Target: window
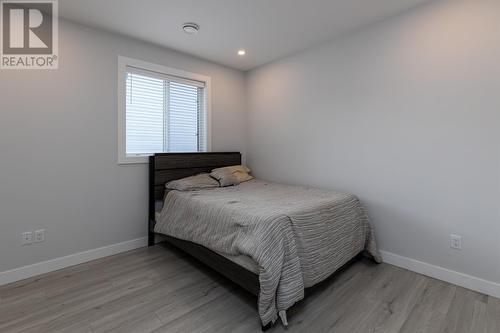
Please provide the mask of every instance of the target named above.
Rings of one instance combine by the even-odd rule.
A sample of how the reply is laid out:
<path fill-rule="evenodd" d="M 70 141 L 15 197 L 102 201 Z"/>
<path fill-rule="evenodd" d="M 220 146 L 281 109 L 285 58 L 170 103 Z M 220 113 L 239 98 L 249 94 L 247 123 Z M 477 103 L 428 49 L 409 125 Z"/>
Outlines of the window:
<path fill-rule="evenodd" d="M 161 152 L 190 152 L 207 151 L 209 147 L 208 110 L 210 79 L 207 77 L 127 58 L 119 57 L 119 64 L 119 155 L 119 163 L 147 163 L 147 156 Z"/>

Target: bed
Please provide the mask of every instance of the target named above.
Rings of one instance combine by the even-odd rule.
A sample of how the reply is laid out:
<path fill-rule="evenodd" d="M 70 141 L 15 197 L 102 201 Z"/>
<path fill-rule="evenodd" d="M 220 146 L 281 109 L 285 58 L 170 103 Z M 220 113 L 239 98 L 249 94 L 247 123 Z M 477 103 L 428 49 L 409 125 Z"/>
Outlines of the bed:
<path fill-rule="evenodd" d="M 288 186 L 255 179 L 236 186 L 194 191 L 166 191 L 165 184 L 170 181 L 204 172 L 209 172 L 215 168 L 241 164 L 241 154 L 236 152 L 221 153 L 173 153 L 157 154 L 150 157 L 150 200 L 149 245 L 155 244 L 155 233 L 162 233 L 167 241 L 208 265 L 258 297 L 258 312 L 264 329 L 269 327 L 279 317 L 286 326 L 286 310 L 304 297 L 304 289 L 311 287 L 322 281 L 362 252 L 370 254 L 377 262 L 380 258 L 366 212 L 357 198 L 353 195 L 307 187 Z"/>

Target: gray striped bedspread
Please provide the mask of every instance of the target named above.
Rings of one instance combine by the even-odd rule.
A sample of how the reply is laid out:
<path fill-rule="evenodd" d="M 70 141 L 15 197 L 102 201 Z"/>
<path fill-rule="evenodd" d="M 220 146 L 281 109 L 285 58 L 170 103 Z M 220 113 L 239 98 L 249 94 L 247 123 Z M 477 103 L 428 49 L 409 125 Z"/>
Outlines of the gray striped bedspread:
<path fill-rule="evenodd" d="M 214 251 L 229 255 L 248 255 L 260 266 L 260 292 L 258 304 L 259 313 L 263 326 L 277 319 L 278 312 L 285 311 L 304 296 L 304 288 L 312 286 L 323 280 L 363 250 L 372 255 L 377 262 L 381 260 L 365 208 L 354 195 L 307 187 L 282 185 L 255 179 L 236 186 L 187 192 L 169 191 L 157 221 L 154 231 L 200 244 Z"/>

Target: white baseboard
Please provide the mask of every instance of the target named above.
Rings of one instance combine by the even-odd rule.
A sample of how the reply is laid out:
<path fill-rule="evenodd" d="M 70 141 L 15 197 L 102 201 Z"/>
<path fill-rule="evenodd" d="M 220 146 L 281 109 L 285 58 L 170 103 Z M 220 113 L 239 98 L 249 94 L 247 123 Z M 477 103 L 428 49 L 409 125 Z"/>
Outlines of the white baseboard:
<path fill-rule="evenodd" d="M 8 271 L 0 272 L 0 286 L 42 274 L 87 262 L 93 260 L 139 248 L 147 245 L 147 237 L 136 239 L 82 252 L 14 269 Z M 380 251 L 384 262 L 421 274 L 466 288 L 498 298 L 500 298 L 500 284 L 438 266 L 385 251 Z"/>
<path fill-rule="evenodd" d="M 384 262 L 418 273 L 440 280 L 469 289 L 488 295 L 498 298 L 500 298 L 500 284 L 462 273 L 445 268 L 420 261 L 385 251 L 380 251 Z"/>
<path fill-rule="evenodd" d="M 127 251 L 138 248 L 143 247 L 147 245 L 147 237 L 136 239 L 114 244 L 107 246 L 82 252 L 26 266 L 2 272 L 0 272 L 0 286 L 10 283 L 53 271 L 87 262 L 93 260 Z"/>

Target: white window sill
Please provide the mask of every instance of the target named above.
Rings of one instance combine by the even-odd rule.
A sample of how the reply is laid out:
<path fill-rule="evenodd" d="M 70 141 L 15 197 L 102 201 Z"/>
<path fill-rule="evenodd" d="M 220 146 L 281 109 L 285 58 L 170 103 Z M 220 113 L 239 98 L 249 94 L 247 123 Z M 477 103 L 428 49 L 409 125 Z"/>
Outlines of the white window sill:
<path fill-rule="evenodd" d="M 118 160 L 118 164 L 120 165 L 135 164 L 148 164 L 149 162 L 149 156 L 151 155 L 137 155 L 133 156 L 120 156 Z"/>

